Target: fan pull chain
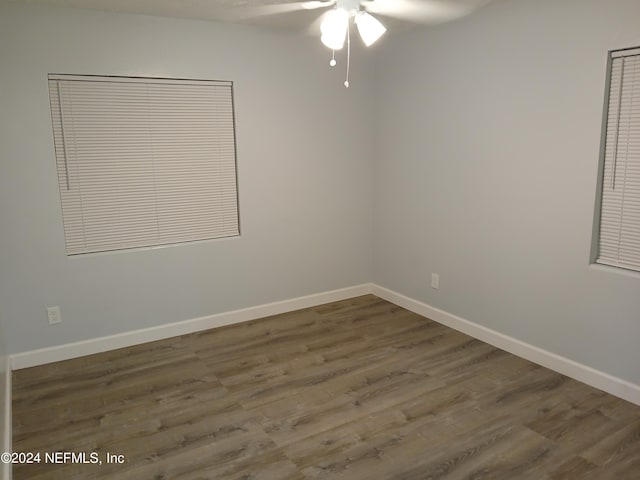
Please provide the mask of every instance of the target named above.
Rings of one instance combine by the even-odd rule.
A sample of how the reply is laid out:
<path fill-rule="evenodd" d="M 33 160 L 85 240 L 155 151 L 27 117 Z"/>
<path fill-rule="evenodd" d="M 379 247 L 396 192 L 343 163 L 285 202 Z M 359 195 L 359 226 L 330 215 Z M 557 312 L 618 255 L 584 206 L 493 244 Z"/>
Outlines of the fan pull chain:
<path fill-rule="evenodd" d="M 335 49 L 332 49 L 332 58 L 330 62 L 329 63 L 330 66 L 332 67 L 336 65 L 335 54 Z"/>
<path fill-rule="evenodd" d="M 346 79 L 344 83 L 344 87 L 349 88 L 349 80 L 350 58 L 350 27 L 348 27 L 347 30 L 347 58 L 346 75 Z"/>

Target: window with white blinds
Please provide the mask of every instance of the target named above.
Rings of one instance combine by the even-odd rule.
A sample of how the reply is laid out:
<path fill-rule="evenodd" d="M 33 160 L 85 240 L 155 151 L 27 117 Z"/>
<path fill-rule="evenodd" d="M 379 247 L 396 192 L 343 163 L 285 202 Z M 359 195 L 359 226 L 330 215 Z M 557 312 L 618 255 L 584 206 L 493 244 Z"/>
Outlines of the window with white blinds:
<path fill-rule="evenodd" d="M 56 158 L 67 255 L 171 244 L 239 235 L 233 95 L 231 82 L 88 76 L 49 75 L 49 88 Z"/>
<path fill-rule="evenodd" d="M 640 48 L 610 52 L 608 91 L 605 102 L 605 129 L 603 137 L 603 162 L 601 178 L 601 194 L 599 216 L 598 249 L 596 261 L 598 263 L 640 271 Z"/>

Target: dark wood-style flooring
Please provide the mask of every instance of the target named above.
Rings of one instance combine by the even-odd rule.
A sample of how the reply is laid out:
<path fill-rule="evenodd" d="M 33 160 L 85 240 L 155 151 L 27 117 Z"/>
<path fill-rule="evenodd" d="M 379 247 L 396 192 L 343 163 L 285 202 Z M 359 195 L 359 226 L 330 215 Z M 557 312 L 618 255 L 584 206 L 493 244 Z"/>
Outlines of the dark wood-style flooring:
<path fill-rule="evenodd" d="M 640 408 L 419 316 L 376 297 L 370 295 L 231 326 L 14 372 L 13 413 L 14 450 L 22 452 L 97 452 L 103 464 L 44 464 L 14 466 L 14 479 L 157 479 L 309 479 L 375 480 L 380 479 L 535 479 L 640 479 Z M 106 453 L 125 455 L 125 464 L 106 463 Z"/>

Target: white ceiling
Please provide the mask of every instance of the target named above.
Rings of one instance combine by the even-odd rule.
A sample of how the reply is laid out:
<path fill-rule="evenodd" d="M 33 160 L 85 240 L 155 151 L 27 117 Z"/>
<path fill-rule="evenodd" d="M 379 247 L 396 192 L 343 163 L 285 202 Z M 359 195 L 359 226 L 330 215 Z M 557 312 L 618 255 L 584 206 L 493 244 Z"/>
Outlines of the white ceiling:
<path fill-rule="evenodd" d="M 313 10 L 302 9 L 298 0 L 11 0 L 16 2 L 90 9 L 113 12 L 144 14 L 168 17 L 188 18 L 250 24 L 301 32 L 319 30 L 318 18 L 329 7 Z M 453 20 L 472 12 L 494 0 L 373 0 L 370 11 L 380 18 L 389 30 L 401 30 L 416 24 L 435 24 Z M 384 11 L 391 9 L 401 18 L 390 18 L 376 11 L 376 6 Z"/>

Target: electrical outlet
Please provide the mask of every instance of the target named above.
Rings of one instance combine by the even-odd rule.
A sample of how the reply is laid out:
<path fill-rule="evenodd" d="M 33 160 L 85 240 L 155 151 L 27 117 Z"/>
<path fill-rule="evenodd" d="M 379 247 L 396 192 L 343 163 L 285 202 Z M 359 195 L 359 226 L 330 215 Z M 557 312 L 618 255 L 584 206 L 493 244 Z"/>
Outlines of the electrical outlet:
<path fill-rule="evenodd" d="M 47 310 L 48 321 L 50 325 L 62 323 L 61 311 L 59 306 L 56 306 L 52 307 L 48 307 Z"/>
<path fill-rule="evenodd" d="M 439 289 L 439 274 L 433 273 L 432 272 L 431 281 L 431 287 L 434 289 Z"/>

